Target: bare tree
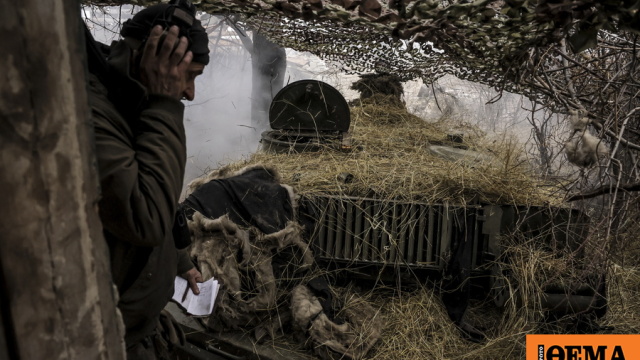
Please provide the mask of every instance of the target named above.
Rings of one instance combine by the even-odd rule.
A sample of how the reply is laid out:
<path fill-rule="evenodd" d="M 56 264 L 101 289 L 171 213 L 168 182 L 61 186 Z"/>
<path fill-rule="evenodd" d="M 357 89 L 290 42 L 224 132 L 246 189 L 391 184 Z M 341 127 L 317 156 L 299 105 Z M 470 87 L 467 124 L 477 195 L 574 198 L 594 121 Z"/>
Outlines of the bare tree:
<path fill-rule="evenodd" d="M 252 56 L 252 71 L 251 114 L 252 126 L 259 131 L 263 131 L 270 128 L 269 123 L 268 113 L 271 102 L 273 98 L 284 85 L 284 79 L 286 68 L 286 54 L 285 49 L 272 42 L 262 33 L 258 30 L 252 30 L 247 28 L 241 21 L 240 16 L 226 16 L 223 21 L 234 29 L 248 53 Z M 247 31 L 252 31 L 253 36 L 251 40 Z M 223 29 L 219 29 L 220 33 Z"/>

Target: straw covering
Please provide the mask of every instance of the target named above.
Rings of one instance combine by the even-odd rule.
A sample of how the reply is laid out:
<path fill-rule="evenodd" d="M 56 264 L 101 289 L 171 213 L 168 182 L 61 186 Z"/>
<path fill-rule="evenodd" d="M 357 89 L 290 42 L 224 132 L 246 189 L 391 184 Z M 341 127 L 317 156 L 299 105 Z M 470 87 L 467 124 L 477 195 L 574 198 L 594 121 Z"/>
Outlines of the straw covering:
<path fill-rule="evenodd" d="M 477 129 L 469 126 L 458 126 L 451 122 L 429 123 L 408 112 L 404 106 L 393 97 L 376 95 L 351 108 L 352 120 L 350 134 L 352 142 L 351 148 L 343 151 L 328 149 L 315 153 L 293 152 L 282 154 L 256 153 L 247 160 L 229 165 L 231 169 L 238 169 L 248 165 L 260 164 L 278 169 L 285 183 L 290 184 L 300 195 L 332 194 L 427 202 L 441 202 L 446 201 L 464 204 L 476 201 L 507 204 L 535 204 L 556 203 L 560 200 L 552 196 L 547 187 L 533 176 L 526 164 L 520 157 L 518 145 L 512 142 L 488 142 Z M 454 143 L 449 136 L 453 132 L 463 131 L 467 133 L 463 144 Z M 440 145 L 450 150 L 444 154 Z M 456 149 L 451 146 L 461 146 L 469 149 Z"/>

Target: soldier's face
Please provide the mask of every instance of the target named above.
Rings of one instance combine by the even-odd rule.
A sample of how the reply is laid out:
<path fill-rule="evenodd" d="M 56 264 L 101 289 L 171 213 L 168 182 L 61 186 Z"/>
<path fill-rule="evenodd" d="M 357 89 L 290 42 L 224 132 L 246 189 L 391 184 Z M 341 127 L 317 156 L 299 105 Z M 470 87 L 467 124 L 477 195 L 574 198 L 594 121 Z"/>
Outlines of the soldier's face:
<path fill-rule="evenodd" d="M 186 81 L 182 95 L 183 99 L 191 101 L 195 98 L 195 81 L 196 77 L 202 74 L 204 69 L 205 65 L 200 63 L 192 62 L 189 66 L 186 71 L 187 71 Z"/>

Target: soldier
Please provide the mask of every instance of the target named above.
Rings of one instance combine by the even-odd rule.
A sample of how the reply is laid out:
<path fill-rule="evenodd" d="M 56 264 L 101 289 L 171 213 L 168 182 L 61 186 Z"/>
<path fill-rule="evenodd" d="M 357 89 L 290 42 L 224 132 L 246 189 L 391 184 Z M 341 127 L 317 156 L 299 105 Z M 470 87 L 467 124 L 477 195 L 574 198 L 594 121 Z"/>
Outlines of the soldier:
<path fill-rule="evenodd" d="M 102 193 L 99 210 L 104 229 L 104 235 L 109 247 L 113 280 L 119 292 L 118 308 L 122 314 L 126 330 L 125 337 L 128 359 L 147 359 L 164 358 L 167 354 L 161 350 L 162 339 L 155 333 L 160 314 L 172 295 L 175 275 L 180 274 L 189 281 L 191 288 L 198 293 L 196 281 L 203 281 L 186 254 L 177 251 L 172 232 L 174 218 L 183 180 L 186 157 L 186 142 L 183 121 L 184 106 L 180 99 L 193 100 L 195 96 L 195 79 L 209 62 L 208 37 L 204 29 L 195 17 L 195 8 L 186 0 L 152 6 L 144 9 L 123 25 L 121 33 L 124 39 L 101 48 L 89 38 L 88 45 L 90 75 L 89 93 L 95 129 L 95 139 L 98 169 Z"/>

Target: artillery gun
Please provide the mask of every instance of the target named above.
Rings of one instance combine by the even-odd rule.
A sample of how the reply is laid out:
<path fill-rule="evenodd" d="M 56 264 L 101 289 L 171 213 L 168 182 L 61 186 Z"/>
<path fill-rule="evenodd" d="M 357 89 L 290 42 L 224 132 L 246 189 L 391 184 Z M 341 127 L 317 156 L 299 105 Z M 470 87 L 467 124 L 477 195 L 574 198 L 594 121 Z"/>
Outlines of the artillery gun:
<path fill-rule="evenodd" d="M 565 207 L 500 204 L 475 201 L 462 204 L 391 199 L 374 196 L 349 196 L 337 190 L 302 194 L 299 200 L 299 220 L 306 225 L 316 261 L 326 268 L 347 273 L 349 278 L 356 277 L 410 283 L 441 280 L 447 273 L 447 268 L 455 257 L 465 267 L 475 289 L 479 289 L 499 307 L 503 307 L 518 292 L 505 265 L 510 261 L 504 254 L 507 239 L 514 239 L 516 233 L 522 242 L 532 240 L 552 253 L 568 252 L 583 257 L 583 243 L 588 234 L 589 218 L 583 212 Z M 321 81 L 305 80 L 289 84 L 274 97 L 269 114 L 272 130 L 263 132 L 261 140 L 264 152 L 292 154 L 322 151 L 361 151 L 351 141 L 349 131 L 351 119 L 349 106 L 343 96 L 336 89 Z M 600 316 L 606 311 L 605 284 L 602 274 L 591 274 L 567 287 L 550 285 L 543 289 L 541 300 L 544 310 L 560 313 L 584 313 L 594 311 Z M 451 134 L 440 144 L 430 144 L 429 152 L 452 161 L 458 158 L 477 159 L 488 156 L 466 148 L 458 134 Z M 339 182 L 348 183 L 354 178 L 348 173 L 339 173 Z"/>

